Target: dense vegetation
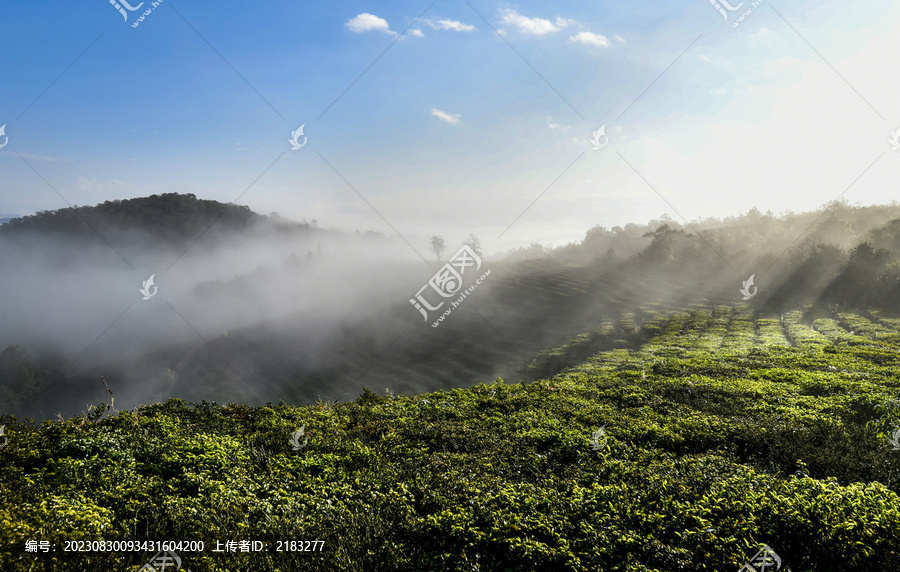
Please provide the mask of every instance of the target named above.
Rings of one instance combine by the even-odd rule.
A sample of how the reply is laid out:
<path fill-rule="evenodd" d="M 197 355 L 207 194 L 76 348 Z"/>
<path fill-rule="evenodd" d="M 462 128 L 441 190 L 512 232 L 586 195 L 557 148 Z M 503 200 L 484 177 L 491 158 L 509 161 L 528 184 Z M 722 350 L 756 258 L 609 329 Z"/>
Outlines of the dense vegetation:
<path fill-rule="evenodd" d="M 597 323 L 633 313 L 637 323 L 648 318 L 647 309 L 659 311 L 700 301 L 710 304 L 730 303 L 738 298 L 738 285 L 753 273 L 760 288 L 754 306 L 778 314 L 810 303 L 839 305 L 846 309 L 896 309 L 900 303 L 900 219 L 884 221 L 878 217 L 900 213 L 892 207 L 848 207 L 836 204 L 822 212 L 789 218 L 792 225 L 817 223 L 809 233 L 824 239 L 832 235 L 826 229 L 847 228 L 844 239 L 864 240 L 846 247 L 804 239 L 779 255 L 771 251 L 753 258 L 740 251 L 741 242 L 718 240 L 728 233 L 703 230 L 703 240 L 668 221 L 642 237 L 643 249 L 627 258 L 604 254 L 593 263 L 577 266 L 561 261 L 559 252 L 544 260 L 486 261 L 494 275 L 468 304 L 437 330 L 423 327 L 411 317 L 407 297 L 423 282 L 421 265 L 397 270 L 398 277 L 413 277 L 405 289 L 399 278 L 395 297 L 379 305 L 383 312 L 375 318 L 349 319 L 329 335 L 309 331 L 304 320 L 290 317 L 286 328 L 272 329 L 266 324 L 225 332 L 210 332 L 206 340 L 149 349 L 137 358 L 70 370 L 74 355 L 60 355 L 25 344 L 0 351 L 0 402 L 8 405 L 3 411 L 46 420 L 61 411 L 73 416 L 86 401 L 101 399 L 104 391 L 95 379 L 101 373 L 113 382 L 121 405 L 131 387 L 163 387 L 169 392 L 149 400 L 178 396 L 189 401 L 216 400 L 254 404 L 283 400 L 292 403 L 352 399 L 364 384 L 411 394 L 469 385 L 499 376 L 511 381 L 532 380 L 561 370 L 543 357 L 529 371 L 523 368 L 539 351 L 568 342 Z M 196 299 L 240 300 L 248 308 L 254 305 L 251 284 L 290 282 L 306 269 L 287 260 L 283 270 L 250 270 L 228 282 L 200 282 L 195 289 Z M 752 212 L 726 227 L 750 241 L 749 247 L 760 246 L 757 228 L 788 241 L 797 238 L 789 232 L 771 230 L 780 219 Z M 590 253 L 605 231 L 591 230 L 580 248 Z M 573 359 L 584 359 L 605 345 L 584 344 Z M 155 211 L 166 212 L 167 196 L 147 199 Z M 845 226 L 833 222 L 832 210 L 849 219 Z M 221 359 L 222 354 L 243 365 L 239 371 Z M 729 254 L 733 269 L 716 252 Z"/>
<path fill-rule="evenodd" d="M 590 229 L 580 244 L 515 253 L 511 261 L 484 259 L 494 274 L 462 310 L 435 331 L 414 320 L 407 299 L 429 276 L 424 265 L 392 267 L 394 297 L 376 302 L 351 300 L 344 306 L 379 308 L 380 314 L 362 313 L 349 317 L 327 335 L 310 329 L 302 316 L 286 316 L 283 328 L 261 323 L 236 329 L 202 332 L 206 338 L 137 350 L 130 358 L 89 364 L 87 355 L 73 368 L 77 353 L 60 353 L 33 340 L 11 340 L 0 356 L 0 412 L 43 419 L 75 414 L 87 402 L 103 398 L 97 375 L 105 375 L 117 389 L 120 406 L 136 387 L 164 388 L 158 393 L 130 402 L 128 406 L 176 396 L 195 403 L 205 399 L 258 405 L 282 399 L 290 403 L 353 399 L 364 384 L 411 394 L 470 385 L 500 376 L 510 381 L 532 380 L 560 370 L 543 356 L 529 371 L 524 368 L 540 351 L 568 342 L 603 319 L 615 321 L 631 311 L 638 323 L 649 315 L 638 307 L 660 311 L 690 303 L 729 304 L 738 298 L 738 285 L 753 274 L 759 289 L 754 306 L 777 314 L 810 304 L 837 304 L 846 309 L 896 309 L 900 303 L 900 204 L 860 207 L 836 201 L 810 213 L 763 214 L 754 209 L 736 218 L 702 220 L 683 226 L 666 217 L 640 225 Z M 200 238 L 194 250 L 263 230 L 276 242 L 325 232 L 275 216 L 264 217 L 239 207 L 172 193 L 42 213 L 0 226 L 0 236 L 27 250 L 28 237 L 38 237 L 39 253 L 77 269 L 82 241 L 92 240 L 101 247 L 91 252 L 112 253 L 99 236 L 128 258 L 153 256 L 164 245 L 179 247 L 165 264 Z M 290 284 L 309 270 L 309 255 L 288 257 L 282 268 L 245 268 L 231 280 L 201 280 L 183 305 L 207 303 L 256 308 L 259 284 Z M 581 341 L 578 360 L 606 346 Z M 367 234 L 381 245 L 388 239 Z M 49 249 L 44 239 L 58 240 Z"/>
<path fill-rule="evenodd" d="M 170 242 L 179 242 L 195 239 L 217 222 L 217 229 L 241 229 L 265 219 L 247 207 L 221 203 L 213 200 L 198 199 L 192 194 L 168 193 L 133 199 L 108 201 L 96 206 L 78 206 L 49 211 L 41 211 L 33 215 L 13 219 L 0 227 L 0 238 L 17 238 L 28 236 L 59 237 L 80 242 L 93 242 L 110 233 L 123 233 L 144 232 Z"/>
<path fill-rule="evenodd" d="M 607 321 L 534 363 L 534 367 L 559 367 L 593 344 L 599 353 L 552 378 L 525 384 L 497 383 L 415 396 L 378 395 L 368 389 L 356 401 L 306 406 L 189 405 L 177 399 L 124 412 L 107 411 L 105 403 L 77 418 L 33 424 L 5 417 L 9 442 L 0 452 L 0 560 L 8 571 L 33 570 L 35 561 L 58 559 L 59 569 L 136 571 L 152 553 L 60 553 L 65 539 L 205 540 L 206 551 L 180 553 L 190 570 L 530 570 L 615 571 L 736 570 L 767 543 L 794 572 L 895 571 L 900 567 L 900 452 L 892 450 L 887 437 L 900 425 L 900 318 L 880 311 L 852 312 L 825 306 L 779 314 L 755 313 L 746 305 L 721 305 L 663 314 L 647 308 L 643 326 L 627 315 L 616 323 Z M 212 553 L 215 540 L 325 540 L 322 553 Z M 56 542 L 57 552 L 47 556 L 24 553 L 27 538 Z M 307 444 L 295 452 L 288 440 L 303 425 Z M 607 437 L 595 451 L 590 438 L 603 426 Z"/>
<path fill-rule="evenodd" d="M 583 243 L 550 250 L 538 246 L 514 254 L 512 261 L 488 261 L 495 277 L 438 331 L 411 319 L 405 293 L 379 314 L 343 323 L 329 335 L 301 344 L 306 322 L 280 330 L 261 324 L 204 340 L 193 347 L 161 347 L 96 373 L 69 371 L 71 359 L 11 344 L 0 355 L 0 561 L 4 572 L 36 569 L 139 570 L 151 553 L 63 553 L 65 540 L 204 540 L 205 551 L 178 550 L 188 570 L 529 570 L 614 571 L 737 570 L 765 543 L 795 572 L 900 570 L 900 444 L 900 369 L 900 206 L 854 207 L 835 202 L 814 213 L 775 215 L 754 211 L 735 219 L 679 225 L 670 219 L 588 232 Z M 250 232 L 311 233 L 310 226 L 252 214 L 249 209 L 173 194 L 37 214 L 0 227 L 0 238 L 25 252 L 32 243 L 44 253 L 48 238 L 72 248 L 98 241 L 139 252 L 192 245 L 202 235 L 212 244 Z M 92 388 L 104 396 L 100 373 L 115 385 L 137 363 L 144 381 L 168 393 L 156 403 L 120 412 L 105 402 L 78 415 L 53 417 L 60 403 L 76 403 Z M 198 296 L 240 292 L 255 279 L 288 280 L 315 264 L 312 256 L 288 258 L 283 270 L 197 285 Z M 266 540 L 271 551 L 263 554 L 212 552 L 217 540 Z M 278 541 L 323 540 L 322 553 L 274 552 Z M 751 305 L 735 304 L 738 284 L 753 273 L 760 288 Z M 55 543 L 53 554 L 25 553 L 28 539 Z M 295 451 L 289 440 L 301 426 L 305 445 Z M 505 380 L 463 388 L 500 371 Z M 201 400 L 204 393 L 233 404 L 222 406 Z M 361 381 L 380 392 L 358 393 Z M 423 281 L 413 273 L 409 293 Z"/>
<path fill-rule="evenodd" d="M 900 218 L 900 202 L 869 206 L 851 205 L 842 200 L 829 202 L 815 211 L 796 213 L 788 211 L 775 215 L 770 211 L 763 213 L 754 207 L 742 215 L 718 219 L 713 217 L 681 223 L 666 215 L 642 224 L 632 222 L 611 229 L 598 225 L 588 230 L 583 240 L 554 248 L 537 243 L 511 251 L 509 255 L 516 259 L 550 258 L 580 264 L 591 261 L 625 260 L 644 251 L 653 239 L 658 243 L 644 253 L 644 258 L 682 259 L 692 250 L 703 256 L 720 255 L 735 264 L 767 265 L 792 247 L 795 254 L 803 254 L 804 248 L 796 248 L 798 238 L 808 245 L 830 245 L 845 253 L 862 241 L 876 239 L 879 247 L 884 248 L 884 235 L 875 230 L 891 220 Z"/>

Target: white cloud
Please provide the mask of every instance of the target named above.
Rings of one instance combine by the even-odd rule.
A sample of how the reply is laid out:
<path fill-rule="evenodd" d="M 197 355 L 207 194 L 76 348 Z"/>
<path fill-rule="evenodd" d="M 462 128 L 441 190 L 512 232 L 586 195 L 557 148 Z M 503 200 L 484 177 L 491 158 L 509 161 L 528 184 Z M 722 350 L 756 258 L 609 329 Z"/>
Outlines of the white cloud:
<path fill-rule="evenodd" d="M 609 42 L 608 38 L 600 34 L 596 34 L 591 32 L 583 31 L 570 37 L 570 41 L 576 42 L 584 45 L 588 45 L 606 48 L 611 47 L 611 43 Z"/>
<path fill-rule="evenodd" d="M 431 114 L 448 123 L 453 124 L 458 124 L 460 121 L 460 114 L 454 114 L 452 115 L 440 110 L 434 108 L 431 110 Z"/>
<path fill-rule="evenodd" d="M 53 162 L 62 160 L 61 158 L 52 156 L 34 154 L 26 153 L 18 153 L 11 151 L 0 151 L 0 155 L 15 155 L 20 156 L 26 159 L 36 160 L 47 161 Z"/>
<path fill-rule="evenodd" d="M 112 179 L 104 181 L 99 181 L 95 178 L 91 180 L 84 176 L 79 176 L 76 180 L 76 185 L 79 191 L 87 192 L 94 191 L 100 191 L 104 192 L 113 191 L 118 191 L 131 188 L 131 185 L 120 180 L 116 179 Z"/>
<path fill-rule="evenodd" d="M 350 30 L 357 33 L 363 33 L 371 31 L 380 31 L 395 37 L 397 36 L 396 32 L 391 31 L 386 20 L 368 13 L 362 13 L 345 22 L 345 26 Z"/>
<path fill-rule="evenodd" d="M 572 128 L 571 126 L 559 124 L 554 121 L 552 117 L 547 116 L 546 118 L 548 127 L 555 130 L 557 129 L 565 132 Z"/>
<path fill-rule="evenodd" d="M 475 25 L 465 24 L 459 21 L 455 21 L 447 19 L 442 19 L 437 21 L 427 20 L 424 21 L 435 30 L 448 30 L 462 32 L 467 32 L 476 30 Z"/>
<path fill-rule="evenodd" d="M 424 33 L 421 30 L 417 29 L 413 29 L 409 30 L 409 35 L 419 37 L 424 37 Z"/>
<path fill-rule="evenodd" d="M 95 179 L 88 179 L 83 176 L 79 176 L 76 182 L 78 189 L 82 191 L 92 190 L 98 187 L 97 180 Z"/>
<path fill-rule="evenodd" d="M 770 29 L 764 27 L 759 29 L 756 33 L 747 34 L 751 41 L 751 45 L 755 46 L 758 40 L 769 41 L 774 32 Z"/>
<path fill-rule="evenodd" d="M 574 20 L 557 17 L 555 24 L 548 20 L 540 18 L 529 18 L 522 15 L 511 9 L 505 9 L 501 11 L 503 24 L 516 26 L 521 33 L 536 35 L 544 35 L 548 33 L 556 32 L 570 25 L 575 24 Z"/>
<path fill-rule="evenodd" d="M 613 37 L 616 41 L 624 43 L 626 42 L 626 39 L 616 34 Z"/>

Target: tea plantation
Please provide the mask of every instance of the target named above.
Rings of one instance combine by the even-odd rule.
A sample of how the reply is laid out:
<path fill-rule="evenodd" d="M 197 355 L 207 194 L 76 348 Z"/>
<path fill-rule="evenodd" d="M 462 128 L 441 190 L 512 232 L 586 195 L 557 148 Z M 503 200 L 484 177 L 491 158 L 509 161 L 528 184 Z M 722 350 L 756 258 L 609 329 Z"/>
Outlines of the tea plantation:
<path fill-rule="evenodd" d="M 900 571 L 900 452 L 890 443 L 900 423 L 900 319 L 879 312 L 857 313 L 825 308 L 766 315 L 739 305 L 644 312 L 643 326 L 629 314 L 605 321 L 567 344 L 537 357 L 531 368 L 548 378 L 528 383 L 496 383 L 411 397 L 367 390 L 354 402 L 296 406 L 190 405 L 176 399 L 119 413 L 102 404 L 78 418 L 34 424 L 4 417 L 6 444 L 0 452 L 0 570 L 11 572 L 38 570 L 138 571 L 157 550 L 72 551 L 72 540 L 204 541 L 204 550 L 176 549 L 186 571 L 250 571 L 737 571 L 767 544 L 793 572 Z M 213 551 L 228 539 L 265 541 L 265 552 Z M 322 550 L 298 551 L 278 541 L 318 540 Z M 28 540 L 49 541 L 49 552 L 25 552 Z"/>

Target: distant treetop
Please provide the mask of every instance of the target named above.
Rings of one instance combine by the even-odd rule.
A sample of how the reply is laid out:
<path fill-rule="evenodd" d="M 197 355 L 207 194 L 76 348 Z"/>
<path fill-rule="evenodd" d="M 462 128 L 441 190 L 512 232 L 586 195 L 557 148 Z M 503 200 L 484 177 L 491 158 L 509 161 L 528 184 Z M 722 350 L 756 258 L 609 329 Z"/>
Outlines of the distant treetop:
<path fill-rule="evenodd" d="M 0 227 L 0 236 L 13 238 L 29 234 L 65 236 L 73 239 L 90 241 L 97 238 L 97 233 L 127 233 L 142 231 L 175 242 L 188 238 L 195 238 L 215 223 L 218 231 L 239 230 L 265 220 L 264 216 L 254 213 L 246 206 L 226 204 L 213 200 L 198 199 L 194 194 L 167 193 L 132 199 L 108 201 L 93 207 L 77 206 L 50 211 L 40 211 L 33 215 L 15 219 Z"/>

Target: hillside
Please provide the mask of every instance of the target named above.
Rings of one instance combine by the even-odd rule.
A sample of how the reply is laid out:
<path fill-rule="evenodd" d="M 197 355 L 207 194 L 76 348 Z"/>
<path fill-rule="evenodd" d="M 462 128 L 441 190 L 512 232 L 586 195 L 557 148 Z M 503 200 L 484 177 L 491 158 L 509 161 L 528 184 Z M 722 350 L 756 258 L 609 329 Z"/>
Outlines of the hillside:
<path fill-rule="evenodd" d="M 206 548 L 177 546 L 185 568 L 205 570 L 535 570 L 610 571 L 737 570 L 765 544 L 781 557 L 785 569 L 810 572 L 895 571 L 900 565 L 900 458 L 888 438 L 900 425 L 900 316 L 879 311 L 847 312 L 836 308 L 768 314 L 740 305 L 699 307 L 655 315 L 642 324 L 648 340 L 633 351 L 617 331 L 625 325 L 606 322 L 556 352 L 560 360 L 585 340 L 612 346 L 556 376 L 527 384 L 496 383 L 413 396 L 364 392 L 356 401 L 305 406 L 191 405 L 175 400 L 117 413 L 100 406 L 79 417 L 32 426 L 5 416 L 9 444 L 0 451 L 0 539 L 5 570 L 24 571 L 51 557 L 73 569 L 138 570 L 155 552 L 139 546 L 132 552 L 62 552 L 66 540 L 203 540 Z M 266 553 L 213 552 L 216 540 L 265 541 Z M 24 554 L 24 541 L 36 537 L 56 544 L 54 555 Z M 282 544 L 316 539 L 324 544 Z"/>
<path fill-rule="evenodd" d="M 483 259 L 492 276 L 440 329 L 424 322 L 408 301 L 438 267 L 434 261 L 416 260 L 406 243 L 374 233 L 352 236 L 252 213 L 249 209 L 175 193 L 38 214 L 1 227 L 0 265 L 17 271 L 0 273 L 0 309 L 7 327 L 0 331 L 0 401 L 7 406 L 2 412 L 40 420 L 72 415 L 106 396 L 98 376 L 107 378 L 121 408 L 176 398 L 260 405 L 281 400 L 294 404 L 354 399 L 366 386 L 412 394 L 471 386 L 501 377 L 512 382 L 539 379 L 611 346 L 597 325 L 611 323 L 621 347 L 636 348 L 646 337 L 639 325 L 655 315 L 692 304 L 729 305 L 740 299 L 739 286 L 752 275 L 758 288 L 752 304 L 761 311 L 779 314 L 807 306 L 896 311 L 900 304 L 900 217 L 898 204 L 861 207 L 832 202 L 815 212 L 778 216 L 754 211 L 733 219 L 700 221 L 686 228 L 668 220 L 588 231 L 582 244 L 532 252 L 536 260 L 514 251 L 508 259 Z M 141 300 L 140 285 L 152 274 L 161 293 L 151 301 Z M 551 348 L 566 346 L 564 361 Z"/>
<path fill-rule="evenodd" d="M 31 215 L 14 219 L 0 229 L 0 239 L 18 239 L 37 236 L 51 237 L 80 242 L 93 242 L 109 234 L 125 236 L 137 233 L 158 237 L 159 241 L 182 242 L 195 239 L 215 223 L 218 229 L 243 229 L 262 221 L 266 218 L 253 212 L 247 207 L 221 203 L 217 201 L 198 199 L 192 194 L 168 193 L 132 199 L 108 201 L 96 206 L 69 207 L 52 211 L 41 211 Z"/>

